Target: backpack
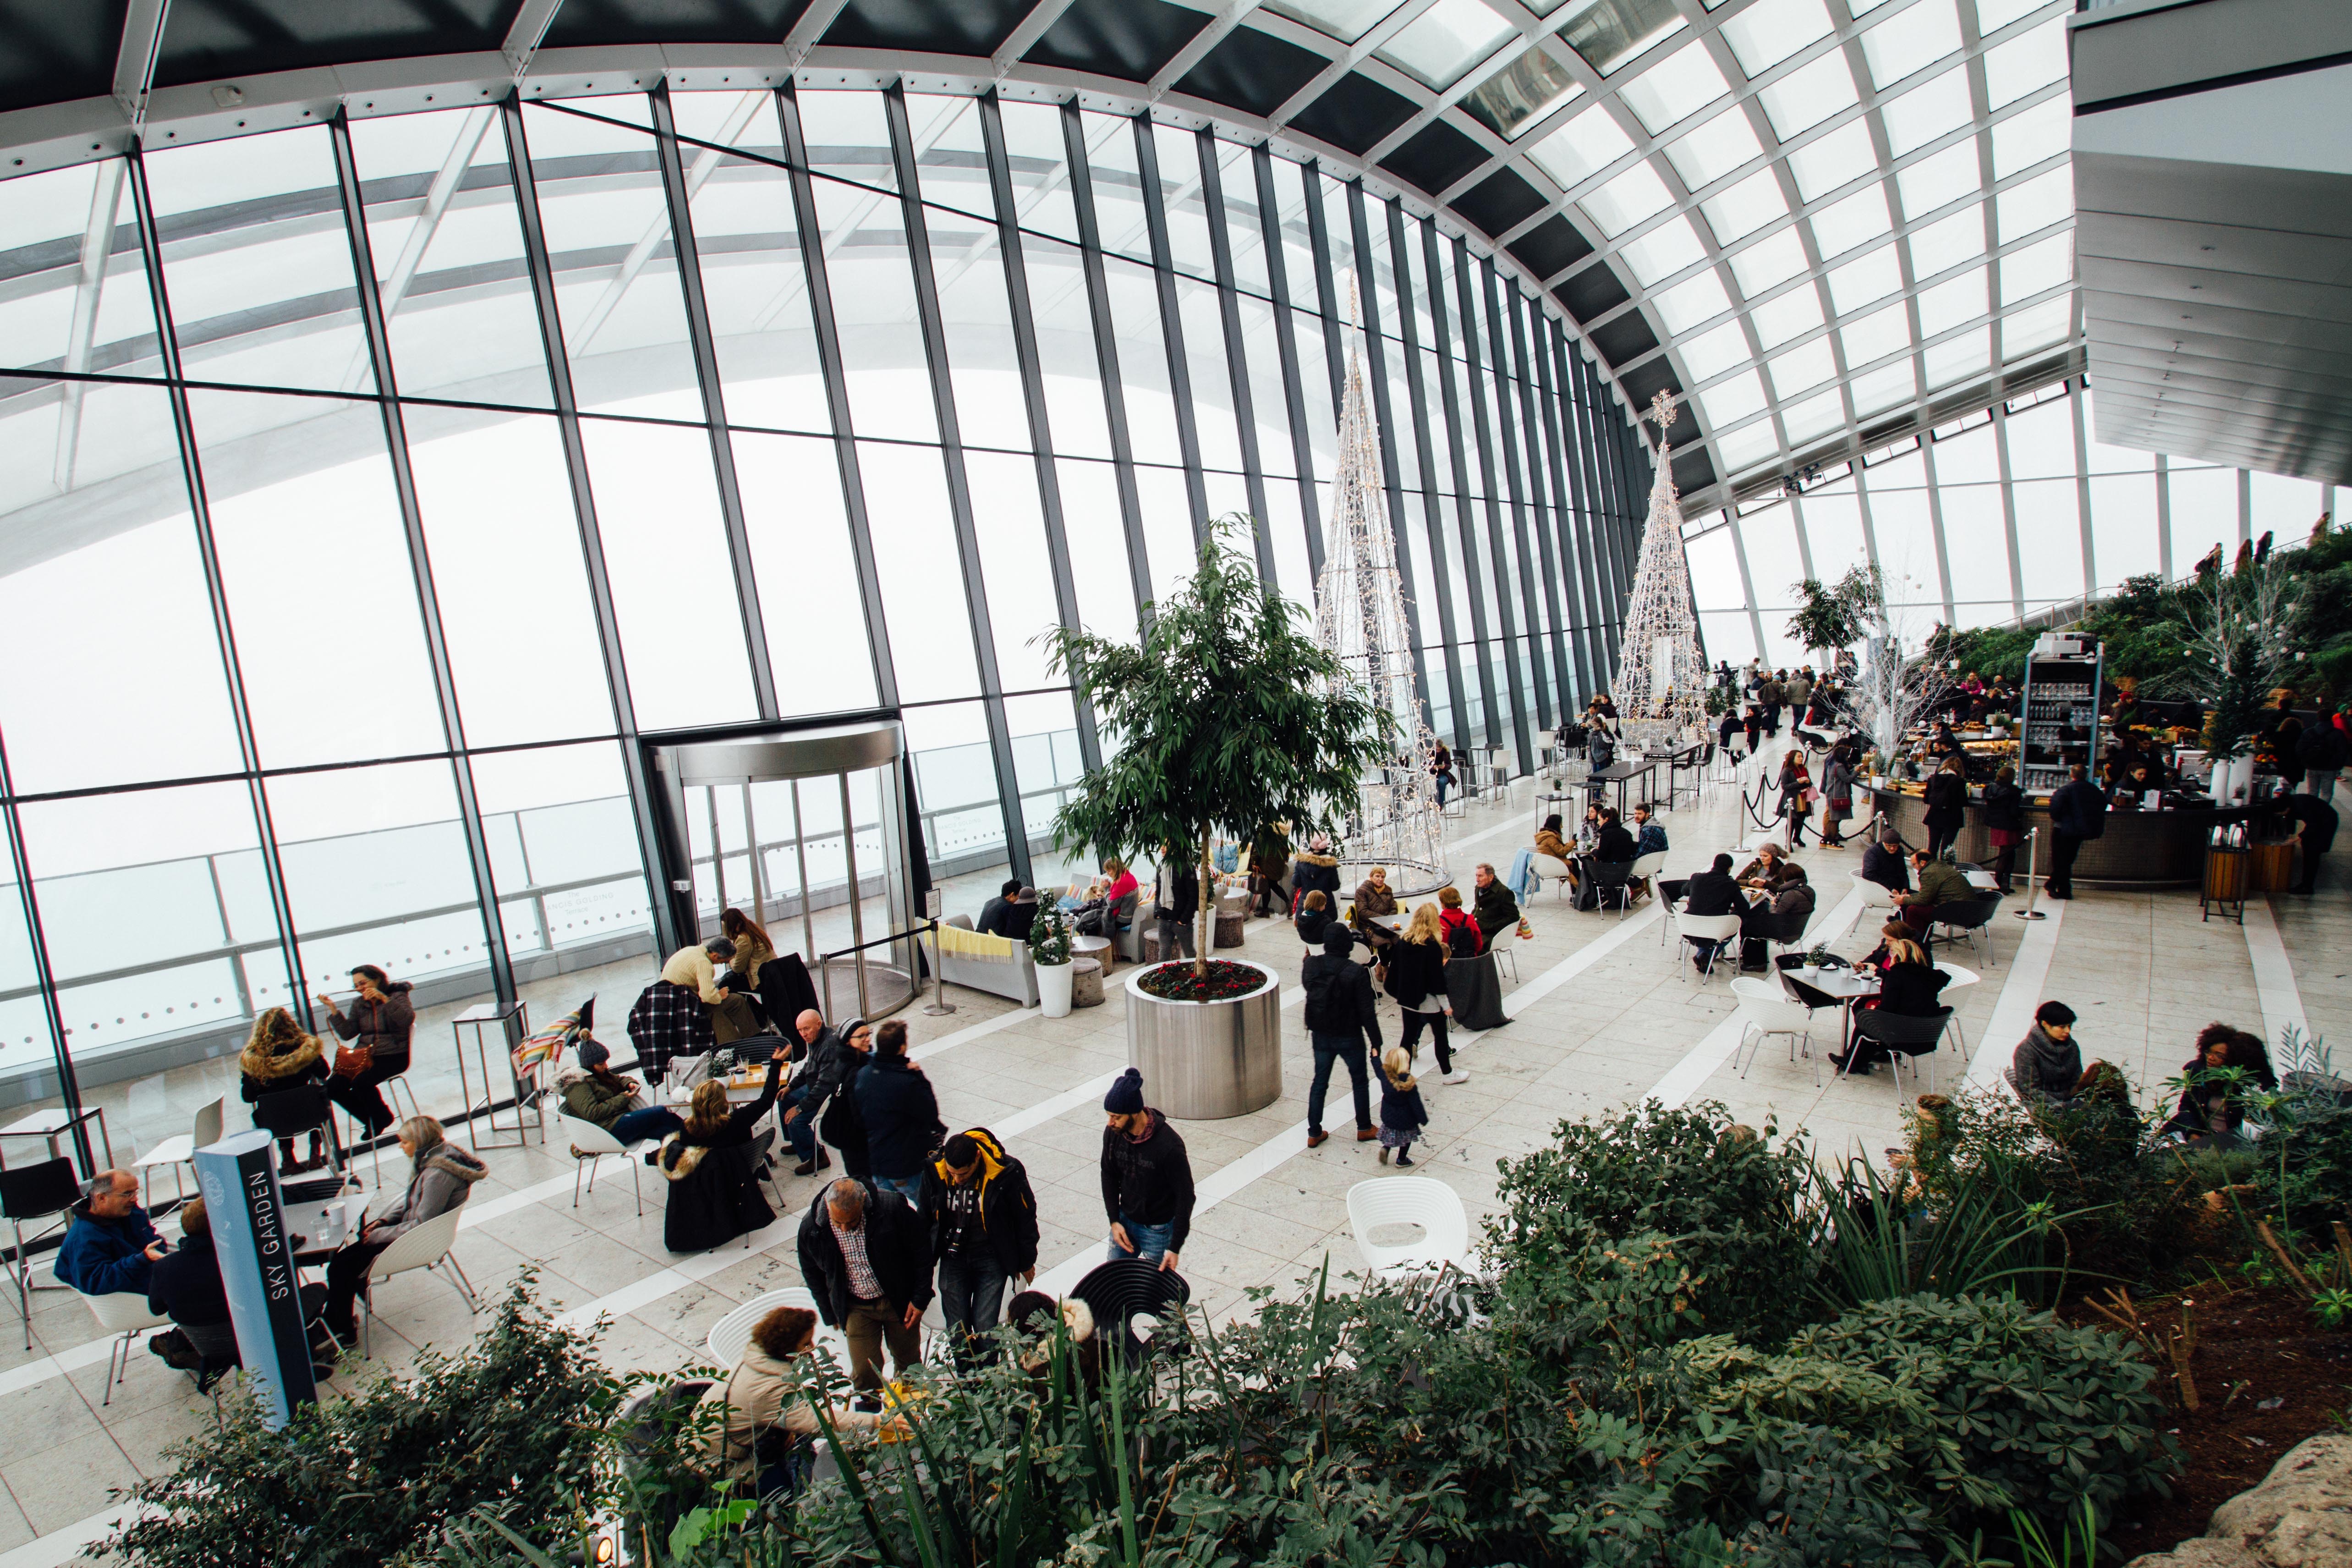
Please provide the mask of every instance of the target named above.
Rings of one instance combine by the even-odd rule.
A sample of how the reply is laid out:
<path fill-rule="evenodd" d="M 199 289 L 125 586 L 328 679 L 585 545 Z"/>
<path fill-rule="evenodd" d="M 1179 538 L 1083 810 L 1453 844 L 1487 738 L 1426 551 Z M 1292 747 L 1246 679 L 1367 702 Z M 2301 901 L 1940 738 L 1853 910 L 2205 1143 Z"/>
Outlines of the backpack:
<path fill-rule="evenodd" d="M 1466 914 L 1460 911 L 1448 911 L 1442 919 L 1448 952 L 1452 958 L 1475 958 L 1483 949 L 1482 934 L 1474 921 Z"/>
<path fill-rule="evenodd" d="M 1305 994 L 1304 1020 L 1310 1030 L 1328 1026 L 1332 1022 L 1330 1015 L 1337 1002 L 1339 984 L 1346 976 L 1343 965 L 1350 963 L 1343 959 L 1340 963 L 1310 963 L 1303 966 L 1302 984 Z"/>

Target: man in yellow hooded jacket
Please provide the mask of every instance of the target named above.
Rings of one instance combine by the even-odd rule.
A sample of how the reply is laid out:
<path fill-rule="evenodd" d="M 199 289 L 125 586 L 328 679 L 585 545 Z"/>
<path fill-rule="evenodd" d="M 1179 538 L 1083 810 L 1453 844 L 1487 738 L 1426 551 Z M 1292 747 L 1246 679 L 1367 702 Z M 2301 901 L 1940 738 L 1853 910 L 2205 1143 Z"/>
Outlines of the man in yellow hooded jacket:
<path fill-rule="evenodd" d="M 973 1336 L 983 1335 L 1000 1323 L 1007 1282 L 1016 1275 L 1026 1284 L 1035 1278 L 1039 1235 L 1035 1199 L 1024 1167 L 983 1127 L 951 1135 L 924 1173 L 921 1206 L 931 1223 L 939 1299 L 959 1365 L 968 1365 L 977 1352 Z"/>

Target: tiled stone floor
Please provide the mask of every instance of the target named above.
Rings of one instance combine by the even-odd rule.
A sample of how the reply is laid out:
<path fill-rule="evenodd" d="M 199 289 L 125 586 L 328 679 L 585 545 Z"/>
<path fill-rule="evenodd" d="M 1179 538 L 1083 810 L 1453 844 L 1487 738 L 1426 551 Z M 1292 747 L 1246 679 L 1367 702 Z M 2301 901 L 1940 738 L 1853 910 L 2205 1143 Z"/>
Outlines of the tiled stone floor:
<path fill-rule="evenodd" d="M 1842 1082 L 1771 1042 L 1742 1078 L 1731 1059 L 1733 1001 L 1722 978 L 1705 984 L 1661 942 L 1656 912 L 1577 914 L 1546 894 L 1530 907 L 1536 938 L 1513 944 L 1523 993 L 1509 1026 L 1462 1042 L 1466 1084 L 1426 1083 L 1432 1121 L 1419 1170 L 1454 1185 L 1475 1217 L 1496 1206 L 1496 1163 L 1540 1145 L 1559 1119 L 1589 1117 L 1652 1095 L 1725 1100 L 1743 1121 L 1808 1130 L 1826 1156 L 1878 1152 L 1899 1137 L 1898 1100 L 1885 1075 Z M 2293 977 L 2258 991 L 2247 933 L 2233 923 L 2200 922 L 2193 891 L 2136 895 L 2086 891 L 2064 909 L 2044 982 L 2027 971 L 2008 1012 L 2055 994 L 2077 1006 L 2085 1055 L 2116 1062 L 2153 1105 L 2200 1025 L 2217 1016 L 2252 1027 L 2292 1006 L 2324 1034 L 2352 1017 L 2344 882 L 2329 875 L 2317 899 L 2273 898 L 2274 927 Z M 658 1183 L 638 1217 L 627 1172 L 612 1164 L 575 1210 L 568 1156 L 536 1146 L 489 1152 L 493 1175 L 473 1196 L 457 1252 L 478 1288 L 492 1293 L 533 1262 L 544 1300 L 585 1321 L 610 1312 L 599 1343 L 615 1367 L 668 1368 L 698 1357 L 709 1325 L 735 1303 L 799 1279 L 791 1237 L 816 1183 L 786 1177 L 791 1210 L 743 1248 L 682 1259 L 663 1249 Z M 184 1379 L 141 1351 L 103 1407 L 103 1349 L 87 1309 L 68 1294 L 37 1295 L 30 1352 L 13 1325 L 0 1338 L 0 1416 L 13 1438 L 0 1448 L 0 1568 L 63 1563 L 106 1526 L 110 1489 L 159 1468 L 163 1447 L 210 1418 Z M 995 1126 L 1029 1167 L 1044 1215 L 1041 1269 L 1074 1279 L 1104 1246 L 1096 1162 L 1101 1123 L 1096 1082 L 1126 1064 L 1122 994 L 1115 975 L 1107 1004 L 1054 1021 L 965 991 L 948 1018 L 904 1014 L 950 1126 Z M 1328 1122 L 1344 1131 L 1318 1151 L 1304 1148 L 1304 1106 L 1312 1062 L 1296 1004 L 1285 1008 L 1284 1096 L 1263 1111 L 1221 1122 L 1181 1124 L 1204 1197 L 1183 1262 L 1197 1304 L 1220 1316 L 1244 1309 L 1248 1287 L 1288 1288 L 1330 1256 L 1335 1275 L 1354 1265 L 1343 1205 L 1349 1185 L 1381 1174 L 1371 1146 L 1349 1142 L 1343 1074 Z M 391 1365 L 472 1332 L 478 1322 L 439 1281 L 412 1273 L 381 1289 L 375 1354 Z M 1453 868 L 1465 887 L 1480 859 L 1505 867 L 1533 829 L 1531 786 L 1523 780 L 1507 803 L 1474 805 L 1450 826 Z M 1667 816 L 1675 875 L 1759 835 L 1727 784 Z M 2011 979 L 2023 923 L 2000 916 L 1992 963 L 1948 952 L 1982 978 L 1954 996 L 1967 1047 L 2007 1054 L 2015 1039 L 1982 1037 Z M 1802 852 L 1829 918 L 1843 909 L 1857 848 Z M 1286 925 L 1252 921 L 1244 952 L 1295 977 L 1301 951 Z M 566 977 L 551 1006 L 614 978 Z M 1867 921 L 1833 946 L 1858 957 L 1875 930 Z M 1948 1050 L 1939 1068 L 1946 1088 L 1965 1070 Z"/>

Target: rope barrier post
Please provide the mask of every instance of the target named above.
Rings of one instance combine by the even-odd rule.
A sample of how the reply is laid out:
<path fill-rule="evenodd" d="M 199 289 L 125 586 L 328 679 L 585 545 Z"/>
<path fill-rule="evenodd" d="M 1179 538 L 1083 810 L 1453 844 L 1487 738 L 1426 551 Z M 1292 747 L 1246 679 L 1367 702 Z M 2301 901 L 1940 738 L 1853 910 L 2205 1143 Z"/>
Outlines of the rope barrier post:
<path fill-rule="evenodd" d="M 941 906 L 941 893 L 934 888 L 926 893 L 927 916 L 933 947 L 930 990 L 931 999 L 921 1011 L 928 1016 L 942 1016 L 953 1014 L 957 1009 L 956 1005 L 945 999 L 942 993 L 943 980 L 940 959 L 939 910 Z M 919 939 L 917 940 L 917 954 L 919 959 Z"/>
<path fill-rule="evenodd" d="M 2040 921 L 2047 918 L 2046 913 L 2035 908 L 2036 891 L 2034 867 L 2037 863 L 2039 845 L 2042 829 L 2037 826 L 2029 832 L 2026 879 L 2028 889 L 2028 900 L 2025 908 L 2012 912 L 2015 918 L 2026 921 Z"/>

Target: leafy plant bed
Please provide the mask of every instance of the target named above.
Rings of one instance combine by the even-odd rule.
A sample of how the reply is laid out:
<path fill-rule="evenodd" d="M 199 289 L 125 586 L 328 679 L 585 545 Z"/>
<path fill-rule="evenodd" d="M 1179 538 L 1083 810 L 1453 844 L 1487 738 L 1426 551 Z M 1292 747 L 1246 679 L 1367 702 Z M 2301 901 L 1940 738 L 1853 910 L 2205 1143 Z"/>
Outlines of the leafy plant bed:
<path fill-rule="evenodd" d="M 2322 1330 L 2315 1321 L 2308 1300 L 2289 1288 L 2264 1286 L 2229 1290 L 2217 1285 L 2138 1304 L 2142 1318 L 2152 1324 L 2178 1322 L 2182 1298 L 2195 1302 L 2199 1333 L 2191 1364 L 2200 1406 L 2194 1414 L 2175 1411 L 2170 1431 L 2182 1452 L 2182 1473 L 2171 1479 L 2169 1499 L 2144 1498 L 2109 1527 L 2109 1536 L 2126 1557 L 2168 1550 L 2179 1541 L 2204 1533 L 2215 1507 L 2262 1480 L 2277 1460 L 2306 1437 L 2338 1428 L 2352 1396 L 2352 1333 Z M 2073 1304 L 2061 1316 L 2086 1326 L 2112 1328 L 2084 1305 Z"/>
<path fill-rule="evenodd" d="M 1204 973 L 1197 973 L 1192 963 L 1172 963 L 1150 971 L 1136 982 L 1141 989 L 1165 1000 L 1206 1002 L 1231 1000 L 1251 994 L 1266 984 L 1266 972 L 1253 965 L 1213 959 L 1207 962 Z"/>

